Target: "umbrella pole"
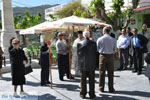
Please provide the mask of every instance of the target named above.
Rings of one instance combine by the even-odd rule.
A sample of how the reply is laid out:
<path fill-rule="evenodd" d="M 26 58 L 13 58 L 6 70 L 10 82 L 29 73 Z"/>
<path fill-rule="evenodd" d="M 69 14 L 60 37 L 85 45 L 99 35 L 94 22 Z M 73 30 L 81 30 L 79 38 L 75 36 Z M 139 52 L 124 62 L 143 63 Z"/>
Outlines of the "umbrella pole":
<path fill-rule="evenodd" d="M 72 30 L 73 34 L 72 41 L 74 41 L 74 26 L 72 26 Z"/>
<path fill-rule="evenodd" d="M 52 80 L 52 76 L 51 65 L 51 57 L 50 46 L 49 49 L 49 69 L 50 75 L 49 73 L 50 77 L 51 84 L 50 86 L 52 89 L 52 84 L 53 84 Z"/>

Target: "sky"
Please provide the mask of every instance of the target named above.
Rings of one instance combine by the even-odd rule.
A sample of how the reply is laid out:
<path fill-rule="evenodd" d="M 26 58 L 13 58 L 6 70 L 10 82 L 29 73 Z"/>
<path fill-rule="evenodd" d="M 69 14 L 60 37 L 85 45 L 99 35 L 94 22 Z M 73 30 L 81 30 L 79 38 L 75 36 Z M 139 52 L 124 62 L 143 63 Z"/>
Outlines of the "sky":
<path fill-rule="evenodd" d="M 73 0 L 12 0 L 12 3 L 13 7 L 30 7 L 42 5 L 49 4 L 47 5 L 61 4 L 63 4 L 71 1 Z M 1 0 L 0 1 L 1 3 Z M 0 7 L 1 7 L 1 6 L 0 5 Z"/>

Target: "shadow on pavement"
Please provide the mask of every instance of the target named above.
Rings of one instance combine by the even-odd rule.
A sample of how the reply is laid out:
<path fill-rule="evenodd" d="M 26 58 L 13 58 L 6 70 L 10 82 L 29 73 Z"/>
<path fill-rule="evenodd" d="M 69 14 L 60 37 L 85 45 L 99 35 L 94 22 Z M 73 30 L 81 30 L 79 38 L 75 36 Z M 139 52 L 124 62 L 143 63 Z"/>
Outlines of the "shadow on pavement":
<path fill-rule="evenodd" d="M 54 88 L 55 93 L 56 91 L 57 93 L 67 99 L 62 99 L 65 100 L 72 100 L 68 94 L 64 94 L 60 92 L 55 89 Z M 66 97 L 66 95 L 67 95 L 67 96 Z M 51 100 L 51 99 L 50 98 L 50 100 Z"/>
<path fill-rule="evenodd" d="M 26 85 L 32 86 L 36 86 L 34 87 L 40 86 L 40 83 L 38 82 L 34 82 L 28 81 L 27 80 Z"/>
<path fill-rule="evenodd" d="M 95 78 L 99 78 L 99 74 L 95 74 Z M 118 75 L 114 75 L 114 77 L 121 77 Z M 108 77 L 108 74 L 105 74 L 105 77 Z"/>
<path fill-rule="evenodd" d="M 136 96 L 145 97 L 149 97 L 150 99 L 150 92 L 136 91 L 117 91 L 116 94 L 123 94 L 132 96 Z"/>
<path fill-rule="evenodd" d="M 59 100 L 61 99 L 56 99 L 56 97 L 49 94 L 43 94 L 45 95 L 38 96 L 38 100 Z"/>
<path fill-rule="evenodd" d="M 8 81 L 12 81 L 12 78 L 8 77 L 3 77 L 2 80 Z"/>
<path fill-rule="evenodd" d="M 101 94 L 99 95 L 103 97 L 98 97 L 92 100 L 139 100 L 134 98 L 122 96 L 114 96 L 105 94 Z"/>
<path fill-rule="evenodd" d="M 80 83 L 80 79 L 75 77 L 75 79 L 67 80 L 63 80 L 67 82 Z"/>
<path fill-rule="evenodd" d="M 54 84 L 53 87 L 66 89 L 69 91 L 77 91 L 78 92 L 80 90 L 76 90 L 81 88 L 77 85 L 67 84 Z"/>

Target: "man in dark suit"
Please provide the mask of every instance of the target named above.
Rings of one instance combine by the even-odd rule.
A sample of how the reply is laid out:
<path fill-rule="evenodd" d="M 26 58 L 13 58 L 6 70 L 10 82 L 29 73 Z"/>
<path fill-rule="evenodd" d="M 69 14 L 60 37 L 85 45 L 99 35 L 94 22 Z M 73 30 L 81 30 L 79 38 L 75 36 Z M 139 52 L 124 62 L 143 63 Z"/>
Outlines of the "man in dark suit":
<path fill-rule="evenodd" d="M 134 64 L 134 68 L 133 72 L 139 72 L 136 74 L 140 75 L 142 71 L 142 54 L 147 52 L 148 51 L 147 48 L 148 39 L 144 36 L 140 34 L 136 34 L 138 33 L 138 29 L 134 28 L 132 30 L 133 36 L 131 38 L 131 46 L 130 50 L 131 48 L 130 52 L 132 52 L 133 56 Z"/>
<path fill-rule="evenodd" d="M 131 29 L 132 28 L 128 27 L 127 26 L 126 31 L 129 37 L 130 37 L 134 34 L 131 32 Z"/>
<path fill-rule="evenodd" d="M 85 38 L 85 39 L 77 44 L 77 48 L 78 60 L 78 66 L 80 70 L 81 81 L 81 85 L 80 96 L 81 98 L 85 98 L 87 92 L 86 81 L 87 76 L 89 79 L 89 94 L 91 99 L 96 97 L 95 92 L 95 70 L 97 66 L 96 60 L 97 56 L 97 50 L 96 43 L 93 41 L 89 39 L 90 35 L 89 31 L 84 31 L 83 35 Z"/>
<path fill-rule="evenodd" d="M 106 27 L 110 30 L 110 33 L 109 33 L 112 38 L 115 38 L 115 34 L 113 33 L 112 32 L 112 28 L 110 26 Z"/>

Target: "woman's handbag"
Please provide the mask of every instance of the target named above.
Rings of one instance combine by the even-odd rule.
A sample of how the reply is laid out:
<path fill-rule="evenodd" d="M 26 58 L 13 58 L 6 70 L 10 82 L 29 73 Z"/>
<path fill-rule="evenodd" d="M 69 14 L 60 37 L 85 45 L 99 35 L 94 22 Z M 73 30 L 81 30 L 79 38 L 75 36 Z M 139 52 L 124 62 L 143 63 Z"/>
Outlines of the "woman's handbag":
<path fill-rule="evenodd" d="M 25 75 L 29 74 L 29 73 L 33 72 L 31 65 L 32 64 L 26 64 L 25 67 Z"/>

